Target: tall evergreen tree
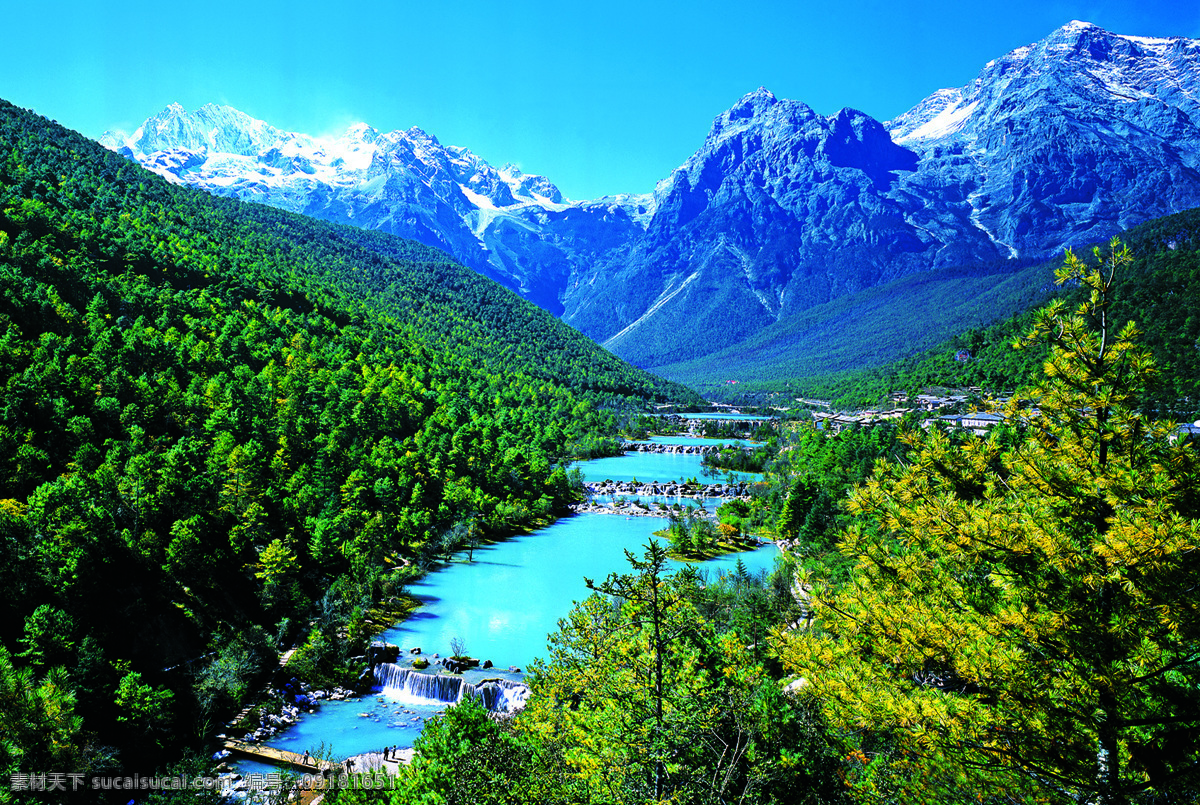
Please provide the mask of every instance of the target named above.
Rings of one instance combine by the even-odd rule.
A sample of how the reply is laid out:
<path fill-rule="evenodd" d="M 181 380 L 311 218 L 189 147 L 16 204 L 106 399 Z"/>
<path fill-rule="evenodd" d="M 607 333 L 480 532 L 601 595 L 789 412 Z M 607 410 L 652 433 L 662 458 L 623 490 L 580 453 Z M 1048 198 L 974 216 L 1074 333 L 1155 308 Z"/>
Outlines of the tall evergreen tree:
<path fill-rule="evenodd" d="M 995 438 L 955 446 L 939 431 L 908 435 L 913 448 L 907 463 L 881 466 L 852 496 L 848 507 L 856 522 L 841 535 L 840 551 L 857 562 L 853 578 L 836 589 L 811 578 L 814 624 L 783 639 L 784 660 L 827 704 L 833 720 L 844 728 L 894 728 L 916 751 L 1011 771 L 1075 802 L 1121 805 L 1145 796 L 1170 797 L 1193 785 L 1200 762 L 1200 610 L 1197 604 L 1200 462 L 1194 449 L 1173 442 L 1173 424 L 1148 421 L 1138 413 L 1138 401 L 1154 369 L 1132 323 L 1118 329 L 1111 317 L 1113 279 L 1131 256 L 1116 240 L 1092 265 L 1069 252 L 1056 280 L 1086 286 L 1088 298 L 1072 313 L 1056 302 L 1041 312 L 1025 344 L 1049 343 L 1044 381 L 1029 393 L 1035 408 L 1009 404 L 1004 413 L 1024 434 L 1008 448 Z"/>
<path fill-rule="evenodd" d="M 754 657 L 743 636 L 732 630 L 718 635 L 691 603 L 701 595 L 695 574 L 668 574 L 666 550 L 652 539 L 641 558 L 626 552 L 633 571 L 588 584 L 597 593 L 578 604 L 549 639 L 549 660 L 535 662 L 530 679 L 533 696 L 517 722 L 530 732 L 546 757 L 559 758 L 564 776 L 562 788 L 574 802 L 615 803 L 842 803 L 844 791 L 826 747 L 820 715 L 788 695 Z"/>

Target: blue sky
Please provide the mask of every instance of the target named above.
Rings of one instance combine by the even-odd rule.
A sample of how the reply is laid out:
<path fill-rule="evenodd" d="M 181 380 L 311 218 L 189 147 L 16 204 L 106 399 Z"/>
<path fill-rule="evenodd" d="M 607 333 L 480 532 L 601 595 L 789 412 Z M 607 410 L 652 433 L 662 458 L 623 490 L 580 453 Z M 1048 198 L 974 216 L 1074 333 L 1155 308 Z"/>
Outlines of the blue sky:
<path fill-rule="evenodd" d="M 967 84 L 988 60 L 1045 36 L 1072 19 L 1086 20 L 1121 34 L 1200 37 L 1200 2 L 1068 2 L 1064 0 L 1010 0 L 1001 3 L 844 0 L 746 0 L 742 2 L 615 0 L 603 3 L 362 0 L 352 3 L 211 0 L 204 4 L 63 2 L 48 0 L 5 8 L 6 51 L 0 67 L 0 96 L 95 138 L 112 128 L 129 130 L 173 101 L 192 109 L 209 102 L 229 104 L 281 128 L 315 134 L 338 131 L 359 120 L 385 130 L 418 126 L 448 144 L 465 146 L 497 166 L 512 161 L 527 172 L 547 175 L 570 198 L 583 199 L 619 192 L 647 192 L 700 146 L 713 118 L 754 88 L 765 86 L 779 97 L 802 100 L 826 116 L 848 105 L 884 121 L 908 109 L 937 88 Z"/>

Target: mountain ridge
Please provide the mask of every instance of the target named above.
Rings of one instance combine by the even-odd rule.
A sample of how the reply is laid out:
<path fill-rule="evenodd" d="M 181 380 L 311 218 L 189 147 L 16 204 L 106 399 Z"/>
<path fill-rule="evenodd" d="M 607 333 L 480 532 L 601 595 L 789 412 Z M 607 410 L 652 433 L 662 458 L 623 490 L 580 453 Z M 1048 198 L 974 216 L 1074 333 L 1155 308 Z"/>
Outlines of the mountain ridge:
<path fill-rule="evenodd" d="M 565 199 L 549 179 L 492 167 L 465 148 L 444 145 L 418 129 L 382 134 L 361 123 L 340 158 L 316 139 L 237 119 L 250 130 L 228 144 L 257 153 L 226 157 L 198 146 L 222 142 L 199 124 L 172 123 L 187 147 L 144 151 L 165 141 L 108 136 L 102 141 L 162 174 L 219 193 L 268 202 L 314 216 L 391 232 L 443 249 L 466 265 L 512 288 L 628 360 L 651 369 L 711 355 L 810 308 L 916 273 L 1022 258 L 1049 257 L 1067 246 L 1095 242 L 1142 221 L 1200 205 L 1200 39 L 1127 37 L 1076 21 L 989 62 L 965 86 L 938 90 L 889 122 L 847 107 L 828 117 L 760 87 L 717 116 L 701 146 L 649 194 L 576 201 Z M 170 107 L 154 119 L 156 139 L 166 118 L 200 114 Z M 327 181 L 337 158 L 360 167 Z M 231 173 L 252 160 L 254 173 Z"/>

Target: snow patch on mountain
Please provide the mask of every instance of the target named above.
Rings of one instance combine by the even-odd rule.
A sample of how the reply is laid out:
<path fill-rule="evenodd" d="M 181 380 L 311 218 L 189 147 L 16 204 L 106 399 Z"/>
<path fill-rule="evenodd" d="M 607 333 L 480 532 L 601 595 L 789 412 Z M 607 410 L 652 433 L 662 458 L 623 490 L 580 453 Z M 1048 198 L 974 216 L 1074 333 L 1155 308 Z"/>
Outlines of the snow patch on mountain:
<path fill-rule="evenodd" d="M 420 128 L 382 133 L 363 123 L 323 138 L 282 131 L 231 108 L 209 105 L 190 113 L 174 103 L 129 135 L 106 135 L 102 142 L 173 181 L 422 241 L 516 290 L 632 361 L 652 367 L 672 353 L 694 357 L 748 338 L 760 327 L 913 272 L 1061 253 L 1063 246 L 1085 246 L 1149 218 L 1200 205 L 1200 40 L 1123 36 L 1077 21 L 988 62 L 965 86 L 939 90 L 886 124 L 849 108 L 825 118 L 800 101 L 780 99 L 763 87 L 747 94 L 715 118 L 703 144 L 650 193 L 571 202 L 545 177 L 527 174 L 511 162 L 497 169 L 465 147 L 444 145 Z"/>
<path fill-rule="evenodd" d="M 914 141 L 945 138 L 959 131 L 966 123 L 979 104 L 977 100 L 962 106 L 960 99 L 947 106 L 931 118 L 915 128 L 899 137 L 894 138 L 896 142 L 903 144 Z"/>
<path fill-rule="evenodd" d="M 308 179 L 331 188 L 364 187 L 381 171 L 399 172 L 444 194 L 450 186 L 438 187 L 434 177 L 442 172 L 449 173 L 477 207 L 492 208 L 533 204 L 546 209 L 561 210 L 568 204 L 556 187 L 543 177 L 524 174 L 511 165 L 498 172 L 465 148 L 441 145 L 435 137 L 416 128 L 382 134 L 365 123 L 355 123 L 341 136 L 321 137 L 283 131 L 230 107 L 209 104 L 191 113 L 175 102 L 127 136 L 117 132 L 106 132 L 100 142 L 115 151 L 126 151 L 146 167 L 169 179 L 212 188 L 228 188 L 249 177 L 268 187 L 282 189 L 298 182 L 309 184 Z"/>

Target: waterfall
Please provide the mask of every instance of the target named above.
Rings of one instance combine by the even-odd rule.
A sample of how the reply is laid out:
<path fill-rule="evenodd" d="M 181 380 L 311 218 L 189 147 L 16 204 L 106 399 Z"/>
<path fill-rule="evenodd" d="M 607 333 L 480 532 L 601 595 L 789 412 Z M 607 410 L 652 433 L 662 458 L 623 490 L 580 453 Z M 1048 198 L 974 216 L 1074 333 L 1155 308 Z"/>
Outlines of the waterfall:
<path fill-rule="evenodd" d="M 531 691 L 529 687 L 523 683 L 501 678 L 485 682 L 482 686 L 494 685 L 497 691 L 496 707 L 489 706 L 489 709 L 511 712 L 515 712 L 524 708 Z"/>
<path fill-rule="evenodd" d="M 461 677 L 430 674 L 425 674 L 390 663 L 381 663 L 375 666 L 374 675 L 375 681 L 385 692 L 402 699 L 411 700 L 415 704 L 455 703 L 461 699 L 464 681 Z"/>
<path fill-rule="evenodd" d="M 456 675 L 429 674 L 390 663 L 379 663 L 374 670 L 374 677 L 382 692 L 403 702 L 415 705 L 453 704 L 468 698 L 479 699 L 488 710 L 500 712 L 514 712 L 523 708 L 530 692 L 528 687 L 523 683 L 500 678 L 485 680 L 475 685 Z"/>

